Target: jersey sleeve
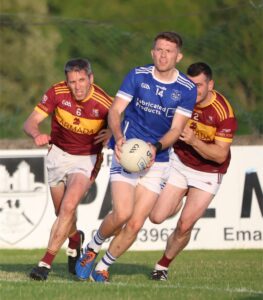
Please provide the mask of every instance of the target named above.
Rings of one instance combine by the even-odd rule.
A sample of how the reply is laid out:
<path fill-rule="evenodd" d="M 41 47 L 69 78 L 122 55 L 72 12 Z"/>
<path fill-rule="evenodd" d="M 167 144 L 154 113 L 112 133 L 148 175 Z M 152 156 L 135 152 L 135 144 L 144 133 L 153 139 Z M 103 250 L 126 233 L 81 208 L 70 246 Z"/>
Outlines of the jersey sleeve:
<path fill-rule="evenodd" d="M 187 92 L 185 92 L 185 96 L 183 98 L 181 102 L 178 106 L 176 110 L 176 113 L 182 114 L 190 118 L 192 114 L 192 112 L 196 103 L 197 94 L 197 90 L 196 86 L 192 86 L 191 89 L 187 90 Z"/>
<path fill-rule="evenodd" d="M 54 111 L 57 104 L 56 103 L 55 92 L 53 87 L 51 87 L 43 96 L 41 101 L 39 102 L 35 108 L 35 110 L 45 115 L 49 115 L 50 114 Z"/>
<path fill-rule="evenodd" d="M 235 117 L 230 117 L 232 118 L 223 119 L 225 120 L 221 121 L 219 125 L 215 134 L 215 140 L 231 143 L 233 139 L 235 133 L 237 129 L 237 121 Z"/>
<path fill-rule="evenodd" d="M 135 90 L 136 86 L 135 81 L 135 69 L 133 69 L 127 74 L 122 83 L 116 95 L 116 96 L 121 98 L 129 102 L 131 101 L 134 95 Z"/>

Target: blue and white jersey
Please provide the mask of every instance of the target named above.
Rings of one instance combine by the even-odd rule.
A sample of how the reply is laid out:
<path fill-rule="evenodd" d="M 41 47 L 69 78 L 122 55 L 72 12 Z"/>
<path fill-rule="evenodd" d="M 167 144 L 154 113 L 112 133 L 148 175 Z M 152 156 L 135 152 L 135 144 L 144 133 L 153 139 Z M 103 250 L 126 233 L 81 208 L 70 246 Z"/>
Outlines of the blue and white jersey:
<path fill-rule="evenodd" d="M 182 73 L 178 71 L 176 79 L 172 82 L 162 82 L 154 76 L 154 65 L 147 65 L 142 67 L 137 67 L 133 69 L 128 73 L 116 95 L 117 96 L 129 102 L 128 106 L 126 107 L 125 114 L 122 124 L 123 133 L 126 139 L 134 138 L 138 138 L 153 144 L 157 142 L 170 128 L 175 112 L 182 114 L 190 118 L 196 101 L 197 92 L 195 84 Z M 156 161 L 163 162 L 169 160 L 169 149 L 166 149 L 157 154 Z"/>

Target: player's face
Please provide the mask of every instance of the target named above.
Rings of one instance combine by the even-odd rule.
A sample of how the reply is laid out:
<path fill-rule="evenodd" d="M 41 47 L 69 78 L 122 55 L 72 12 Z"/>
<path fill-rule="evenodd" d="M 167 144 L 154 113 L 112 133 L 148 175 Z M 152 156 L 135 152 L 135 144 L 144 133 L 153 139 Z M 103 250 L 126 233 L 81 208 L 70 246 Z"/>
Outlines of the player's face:
<path fill-rule="evenodd" d="M 154 47 L 151 52 L 154 64 L 156 68 L 159 72 L 169 72 L 169 71 L 174 69 L 176 64 L 181 60 L 182 56 L 179 49 L 178 49 L 176 44 L 172 42 L 168 41 L 164 39 L 160 39 L 158 40 L 157 40 Z"/>
<path fill-rule="evenodd" d="M 194 77 L 188 76 L 195 84 L 197 88 L 197 98 L 196 103 L 201 104 L 205 104 L 209 101 L 211 97 L 210 93 L 212 90 L 214 86 L 214 84 L 213 80 L 209 80 L 202 72 L 200 75 Z"/>
<path fill-rule="evenodd" d="M 72 71 L 67 73 L 67 83 L 72 93 L 77 101 L 79 101 L 83 100 L 88 96 L 90 89 L 91 85 L 93 82 L 93 74 L 87 75 L 87 73 L 83 70 L 80 71 Z"/>

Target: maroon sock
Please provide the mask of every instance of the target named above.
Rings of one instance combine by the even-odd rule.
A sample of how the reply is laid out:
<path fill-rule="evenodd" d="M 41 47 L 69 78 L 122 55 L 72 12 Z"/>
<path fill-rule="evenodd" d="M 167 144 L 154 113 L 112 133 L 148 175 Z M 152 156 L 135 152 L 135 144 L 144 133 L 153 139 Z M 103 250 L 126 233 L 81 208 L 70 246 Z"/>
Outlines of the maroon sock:
<path fill-rule="evenodd" d="M 68 247 L 72 249 L 77 249 L 79 245 L 80 241 L 80 234 L 77 230 L 74 234 L 69 237 L 69 242 Z"/>
<path fill-rule="evenodd" d="M 165 255 L 165 253 L 162 258 L 158 261 L 158 264 L 164 267 L 168 268 L 170 264 L 172 261 L 172 259 L 168 259 Z"/>
<path fill-rule="evenodd" d="M 41 260 L 41 261 L 46 263 L 47 264 L 51 266 L 54 259 L 56 255 L 57 254 L 52 251 L 48 249 L 44 256 Z"/>

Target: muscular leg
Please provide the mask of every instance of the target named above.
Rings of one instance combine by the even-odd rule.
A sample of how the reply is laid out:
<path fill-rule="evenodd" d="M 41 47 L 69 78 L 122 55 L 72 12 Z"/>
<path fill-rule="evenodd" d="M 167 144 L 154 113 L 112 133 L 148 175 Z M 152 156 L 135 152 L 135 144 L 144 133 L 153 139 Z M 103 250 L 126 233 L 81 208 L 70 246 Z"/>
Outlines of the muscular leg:
<path fill-rule="evenodd" d="M 114 238 L 111 242 L 108 250 L 96 266 L 95 271 L 92 272 L 91 279 L 95 281 L 108 281 L 108 274 L 107 269 L 113 264 L 117 258 L 125 252 L 133 243 L 136 239 L 137 235 L 139 231 L 142 227 L 145 221 L 149 215 L 157 199 L 158 194 L 151 191 L 140 185 L 136 187 L 135 201 L 135 205 L 133 213 L 131 217 L 128 221 L 126 225 L 121 230 Z"/>
<path fill-rule="evenodd" d="M 132 215 L 125 227 L 122 229 L 118 235 L 114 237 L 109 247 L 110 254 L 116 258 L 123 254 L 133 243 L 135 240 L 139 231 L 142 227 L 159 195 L 151 191 L 140 185 L 136 186 L 136 193 L 135 198 L 136 198 L 134 210 Z"/>
<path fill-rule="evenodd" d="M 182 205 L 182 199 L 186 193 L 187 189 L 178 188 L 171 184 L 167 183 L 165 187 L 161 192 L 160 196 L 159 196 L 157 201 L 152 210 L 149 217 L 152 222 L 156 224 L 160 224 L 161 223 L 169 217 L 173 216 L 181 209 Z"/>
<path fill-rule="evenodd" d="M 187 197 L 186 202 L 179 219 L 175 231 L 169 236 L 166 247 L 165 253 L 166 257 L 170 259 L 174 259 L 186 246 L 190 240 L 191 232 L 196 222 L 201 218 L 214 196 L 214 195 L 202 190 L 194 188 L 190 188 Z"/>
<path fill-rule="evenodd" d="M 55 211 L 55 215 L 58 217 L 59 212 L 63 197 L 64 197 L 65 190 L 66 188 L 64 182 L 61 181 L 59 184 L 53 187 L 50 187 L 51 198 L 52 198 L 53 203 Z M 53 230 L 51 229 L 49 240 L 49 241 L 52 240 L 53 236 Z M 53 223 L 53 225 L 52 228 L 54 225 Z"/>
<path fill-rule="evenodd" d="M 59 250 L 68 236 L 74 225 L 75 220 L 76 216 L 76 210 L 79 203 L 86 191 L 90 188 L 91 184 L 90 180 L 82 174 L 78 173 L 74 173 L 69 175 L 67 183 L 67 187 L 65 191 L 63 199 L 61 203 L 58 216 L 52 227 L 51 233 L 51 237 L 48 244 L 48 248 L 55 253 Z"/>
<path fill-rule="evenodd" d="M 108 238 L 116 234 L 128 220 L 131 216 L 133 212 L 134 208 L 134 194 L 135 190 L 134 186 L 125 182 L 117 181 L 111 182 L 111 190 L 113 202 L 113 207 L 112 211 L 105 217 L 100 226 L 99 231 L 100 236 L 104 239 Z M 97 253 L 100 249 L 101 245 L 96 245 L 94 238 L 88 245 L 88 247 L 94 249 Z"/>

